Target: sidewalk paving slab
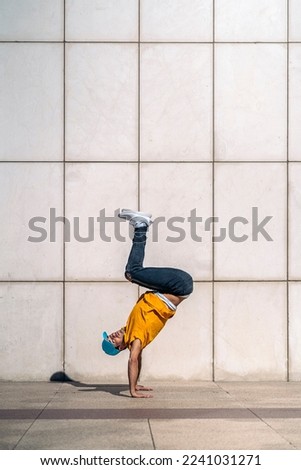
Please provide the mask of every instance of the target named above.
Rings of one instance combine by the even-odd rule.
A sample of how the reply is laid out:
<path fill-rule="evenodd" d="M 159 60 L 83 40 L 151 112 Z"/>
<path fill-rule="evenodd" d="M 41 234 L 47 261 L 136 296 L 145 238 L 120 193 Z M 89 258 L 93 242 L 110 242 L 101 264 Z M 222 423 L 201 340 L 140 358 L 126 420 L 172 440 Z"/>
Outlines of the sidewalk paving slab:
<path fill-rule="evenodd" d="M 0 449 L 61 449 L 65 450 L 138 449 L 180 449 L 184 450 L 211 449 L 249 450 L 301 449 L 301 382 L 178 382 L 172 381 L 153 383 L 154 399 L 130 399 L 127 384 L 92 384 L 76 382 L 52 383 L 26 383 L 0 382 Z"/>
<path fill-rule="evenodd" d="M 151 450 L 154 448 L 147 420 L 69 420 L 37 420 L 16 447 L 17 450 L 39 449 L 74 450 L 79 449 L 84 450 L 115 449 L 123 450 L 127 449 L 136 450 Z"/>

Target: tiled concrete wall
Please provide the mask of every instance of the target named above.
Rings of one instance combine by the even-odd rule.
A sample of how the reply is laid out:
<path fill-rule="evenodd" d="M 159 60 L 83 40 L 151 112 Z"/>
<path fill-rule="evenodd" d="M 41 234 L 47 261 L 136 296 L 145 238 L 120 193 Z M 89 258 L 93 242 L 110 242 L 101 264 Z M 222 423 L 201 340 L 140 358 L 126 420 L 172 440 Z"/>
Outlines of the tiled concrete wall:
<path fill-rule="evenodd" d="M 112 359 L 100 353 L 101 329 L 114 330 L 123 325 L 139 293 L 137 287 L 126 282 L 122 274 L 130 245 L 126 224 L 118 234 L 111 221 L 101 228 L 95 223 L 101 209 L 111 218 L 118 207 L 140 208 L 166 218 L 152 227 L 146 264 L 176 265 L 193 273 L 196 289 L 144 355 L 144 378 L 162 378 L 216 380 L 301 380 L 301 62 L 301 1 L 292 0 L 0 0 L 0 181 L 1 195 L 0 316 L 0 378 L 12 380 L 44 380 L 63 368 L 70 377 L 87 382 L 126 381 L 127 353 Z M 211 242 L 234 217 L 241 217 L 222 241 Z M 53 218 L 64 216 L 71 222 L 70 241 L 63 242 L 63 223 Z M 272 241 L 253 228 L 268 216 L 273 216 L 264 227 Z M 205 219 L 219 217 L 211 231 L 205 230 Z M 94 239 L 80 243 L 73 229 L 78 222 L 80 236 Z M 41 232 L 32 232 L 28 221 L 34 217 Z M 28 241 L 28 236 L 47 238 L 41 243 Z"/>

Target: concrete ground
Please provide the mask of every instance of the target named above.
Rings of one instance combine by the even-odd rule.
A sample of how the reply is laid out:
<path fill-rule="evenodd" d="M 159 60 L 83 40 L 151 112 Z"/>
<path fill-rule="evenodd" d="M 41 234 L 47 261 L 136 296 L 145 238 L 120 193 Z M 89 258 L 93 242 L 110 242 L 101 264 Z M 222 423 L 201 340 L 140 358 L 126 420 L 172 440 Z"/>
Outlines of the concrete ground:
<path fill-rule="evenodd" d="M 22 383 L 0 382 L 0 449 L 62 449 L 66 450 L 105 449 L 133 450 L 154 449 L 177 449 L 181 450 L 204 449 L 230 449 L 263 449 L 267 450 L 278 449 L 301 449 L 301 382 L 251 383 L 221 382 L 217 383 L 205 382 L 173 382 L 152 384 L 154 389 L 154 399 L 133 399 L 129 397 L 127 385 L 86 384 L 77 382 Z"/>

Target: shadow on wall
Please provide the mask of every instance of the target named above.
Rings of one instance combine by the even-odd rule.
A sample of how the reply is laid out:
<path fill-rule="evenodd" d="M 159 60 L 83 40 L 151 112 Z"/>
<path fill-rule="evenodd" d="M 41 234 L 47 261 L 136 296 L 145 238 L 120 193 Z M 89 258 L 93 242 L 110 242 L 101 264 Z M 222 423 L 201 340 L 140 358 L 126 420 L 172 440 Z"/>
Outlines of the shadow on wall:
<path fill-rule="evenodd" d="M 84 383 L 76 381 L 69 377 L 64 371 L 59 371 L 52 374 L 50 378 L 50 382 L 67 382 L 71 385 L 77 388 L 82 392 L 105 392 L 109 393 L 113 395 L 129 397 L 129 396 L 122 393 L 123 392 L 128 391 L 128 385 L 124 384 L 98 384 Z"/>

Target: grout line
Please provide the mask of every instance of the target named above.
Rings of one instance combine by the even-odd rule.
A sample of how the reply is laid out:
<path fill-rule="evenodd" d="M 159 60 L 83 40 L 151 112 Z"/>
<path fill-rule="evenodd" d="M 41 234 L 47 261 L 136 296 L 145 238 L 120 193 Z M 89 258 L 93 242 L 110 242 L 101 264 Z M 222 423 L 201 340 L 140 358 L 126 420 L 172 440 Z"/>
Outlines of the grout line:
<path fill-rule="evenodd" d="M 215 217 L 215 0 L 213 0 L 213 8 L 212 12 L 213 18 L 213 26 L 212 37 L 213 41 L 212 48 L 212 216 Z M 215 382 L 215 248 L 214 241 L 215 228 L 215 224 L 212 224 L 211 245 L 212 243 L 212 293 L 211 291 L 212 298 L 212 311 L 211 315 L 212 321 L 212 381 Z"/>
<path fill-rule="evenodd" d="M 286 232 L 287 239 L 286 241 L 287 245 L 286 249 L 287 265 L 287 286 L 286 293 L 287 325 L 287 330 L 286 334 L 287 342 L 286 346 L 287 350 L 286 355 L 287 353 L 287 382 L 291 381 L 290 380 L 290 354 L 289 350 L 290 348 L 289 325 L 289 317 L 290 319 L 289 310 L 289 247 L 289 226 L 290 222 L 289 217 L 289 172 L 290 168 L 289 163 L 289 56 L 290 51 L 289 46 L 289 39 L 290 31 L 289 27 L 290 9 L 290 2 L 291 1 L 287 0 L 287 65 L 286 63 L 287 71 L 287 87 L 286 91 L 287 107 L 286 111 L 287 113 L 287 130 L 286 128 L 287 136 L 287 183 L 286 181 L 287 187 L 286 186 L 287 194 L 286 196 L 287 200 L 287 234 Z"/>
<path fill-rule="evenodd" d="M 55 164 L 62 163 L 67 165 L 70 164 L 127 164 L 135 164 L 140 163 L 141 165 L 146 164 L 211 164 L 214 162 L 211 160 L 188 160 L 184 161 L 178 160 L 168 160 L 164 161 L 152 160 L 122 160 L 124 161 L 108 160 L 83 160 L 79 161 L 71 160 L 56 160 L 58 161 L 50 160 L 45 160 L 41 161 L 35 160 L 1 160 L 0 164 L 4 164 L 19 163 L 24 164 L 28 163 L 43 164 Z M 271 161 L 247 160 L 229 160 L 223 161 L 215 160 L 214 163 L 219 164 L 287 164 L 287 159 L 284 160 Z M 301 160 L 291 160 L 290 163 L 301 163 Z"/>
<path fill-rule="evenodd" d="M 64 159 L 63 168 L 63 216 L 65 219 L 66 213 L 66 40 L 66 0 L 64 0 L 64 57 L 63 72 L 64 76 L 63 89 L 63 155 Z M 65 373 L 66 346 L 65 342 L 66 334 L 66 292 L 65 288 L 66 272 L 66 244 L 63 236 L 63 238 L 63 291 L 63 300 L 62 298 L 63 306 L 63 312 L 62 343 L 62 368 Z"/>
<path fill-rule="evenodd" d="M 86 279 L 80 280 L 81 279 L 73 280 L 64 279 L 60 280 L 47 279 L 41 280 L 33 279 L 23 280 L 19 279 L 13 280 L 11 279 L 5 280 L 1 279 L 0 283 L 4 284 L 7 283 L 11 284 L 24 283 L 49 283 L 63 284 L 66 283 L 120 283 L 128 283 L 128 281 L 124 280 L 117 279 L 117 280 L 112 279 L 108 280 L 101 279 L 97 280 L 93 279 L 89 280 Z M 204 284 L 205 283 L 268 283 L 300 283 L 301 279 L 288 280 L 286 279 L 262 279 L 258 280 L 250 279 L 213 279 L 198 279 L 194 279 L 194 283 Z"/>
<path fill-rule="evenodd" d="M 141 16 L 141 2 L 142 1 L 138 0 L 138 120 L 137 127 L 138 125 L 137 157 L 137 198 L 138 210 L 141 210 L 141 199 L 140 195 L 141 191 L 141 108 L 140 110 L 141 102 L 140 100 L 141 96 L 141 36 L 140 20 Z M 142 295 L 142 287 L 138 285 L 135 285 L 138 299 Z M 152 441 L 154 447 L 154 442 L 149 421 L 148 419 L 148 423 L 151 435 Z"/>
<path fill-rule="evenodd" d="M 81 40 L 68 40 L 64 41 L 58 40 L 1 40 L 0 44 L 63 44 L 61 43 L 70 44 L 126 44 L 139 44 L 165 45 L 173 44 L 184 45 L 190 44 L 192 45 L 213 44 L 213 41 L 135 41 L 101 40 L 89 40 L 85 41 Z M 214 41 L 215 44 L 248 45 L 264 45 L 266 44 L 285 45 L 289 42 L 289 44 L 301 44 L 301 41 L 219 41 Z"/>
<path fill-rule="evenodd" d="M 150 434 L 153 447 L 153 450 L 156 450 L 155 440 L 154 437 L 151 426 L 150 419 L 147 420 Z"/>
<path fill-rule="evenodd" d="M 137 132 L 138 130 L 137 153 L 138 160 L 137 171 L 137 196 L 138 210 L 142 209 L 141 208 L 141 108 L 140 110 L 141 104 L 141 48 L 140 44 L 141 36 L 140 20 L 141 14 L 141 4 L 140 0 L 138 2 L 138 52 L 137 50 L 138 58 L 138 101 L 138 121 L 137 125 L 138 127 Z"/>

